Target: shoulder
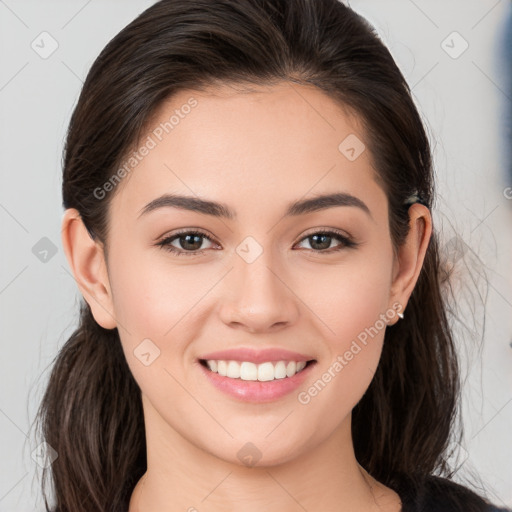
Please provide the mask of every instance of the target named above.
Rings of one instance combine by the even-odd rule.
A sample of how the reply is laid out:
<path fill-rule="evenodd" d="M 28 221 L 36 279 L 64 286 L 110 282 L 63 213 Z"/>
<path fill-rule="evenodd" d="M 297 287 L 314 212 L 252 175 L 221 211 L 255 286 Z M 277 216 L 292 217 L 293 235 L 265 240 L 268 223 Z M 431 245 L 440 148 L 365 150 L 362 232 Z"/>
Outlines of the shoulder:
<path fill-rule="evenodd" d="M 396 491 L 400 495 L 403 505 L 402 512 L 512 512 L 511 510 L 497 507 L 491 504 L 478 494 L 466 487 L 451 480 L 436 476 L 431 475 L 423 478 L 405 478 Z"/>

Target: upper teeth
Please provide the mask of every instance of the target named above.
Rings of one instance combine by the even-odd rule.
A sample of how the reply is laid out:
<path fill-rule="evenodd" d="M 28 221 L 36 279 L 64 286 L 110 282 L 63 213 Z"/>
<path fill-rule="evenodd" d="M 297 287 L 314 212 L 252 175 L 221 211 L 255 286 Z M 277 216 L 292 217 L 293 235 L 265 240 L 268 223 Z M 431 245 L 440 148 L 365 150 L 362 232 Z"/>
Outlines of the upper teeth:
<path fill-rule="evenodd" d="M 250 362 L 246 362 L 219 360 L 206 360 L 207 365 L 211 371 L 216 372 L 220 375 L 232 378 L 239 378 L 243 380 L 260 381 L 268 381 L 276 379 L 281 379 L 287 377 L 291 377 L 302 370 L 306 365 L 305 361 L 296 362 L 292 361 L 288 362 L 284 361 L 280 361 L 276 363 L 268 362 L 257 364 Z"/>

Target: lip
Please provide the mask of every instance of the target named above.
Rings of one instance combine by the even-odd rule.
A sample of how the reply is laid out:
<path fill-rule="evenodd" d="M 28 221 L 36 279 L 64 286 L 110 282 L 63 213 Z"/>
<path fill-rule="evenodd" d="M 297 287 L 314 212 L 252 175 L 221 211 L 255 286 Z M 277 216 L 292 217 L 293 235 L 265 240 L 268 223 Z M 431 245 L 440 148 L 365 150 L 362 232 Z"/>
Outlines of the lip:
<path fill-rule="evenodd" d="M 240 379 L 235 379 L 222 376 L 217 373 L 211 371 L 206 367 L 201 364 L 198 365 L 199 369 L 208 380 L 215 388 L 228 395 L 236 399 L 244 402 L 261 403 L 275 401 L 291 393 L 298 388 L 310 374 L 312 370 L 316 365 L 316 361 L 309 364 L 301 371 L 292 377 L 288 377 L 271 381 L 247 381 Z"/>
<path fill-rule="evenodd" d="M 267 362 L 272 362 L 276 363 L 280 361 L 303 361 L 305 362 L 316 359 L 314 357 L 283 349 L 271 348 L 257 350 L 248 348 L 238 348 L 209 353 L 200 357 L 199 360 L 230 360 L 242 362 L 245 361 L 257 364 Z"/>

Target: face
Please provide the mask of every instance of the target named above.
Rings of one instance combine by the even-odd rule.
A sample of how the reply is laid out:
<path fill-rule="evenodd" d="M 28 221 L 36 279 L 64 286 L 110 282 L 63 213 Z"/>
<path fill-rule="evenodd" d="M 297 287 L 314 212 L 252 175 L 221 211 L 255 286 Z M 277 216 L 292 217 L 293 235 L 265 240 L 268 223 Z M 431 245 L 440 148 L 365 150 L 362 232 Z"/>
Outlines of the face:
<path fill-rule="evenodd" d="M 147 428 L 156 429 L 164 437 L 177 437 L 218 458 L 242 464 L 241 448 L 251 441 L 264 464 L 278 464 L 305 453 L 349 425 L 351 411 L 369 386 L 381 353 L 386 317 L 391 325 L 397 320 L 392 285 L 396 268 L 388 224 L 387 196 L 377 182 L 360 124 L 320 90 L 312 87 L 282 84 L 242 93 L 227 87 L 202 91 L 182 91 L 162 106 L 139 144 L 149 148 L 120 183 L 110 204 L 107 270 L 112 310 L 129 366 L 142 391 Z M 255 381 L 213 374 L 200 360 L 211 358 L 256 364 L 230 365 L 231 372 L 243 367 L 247 379 L 257 363 L 282 361 L 292 375 L 294 361 L 312 361 L 294 377 L 282 377 L 272 380 Z M 195 212 L 192 203 L 155 200 L 167 194 L 218 203 L 224 208 L 204 204 Z M 336 195 L 328 201 L 310 202 L 320 195 Z M 217 355 L 213 352 L 248 349 L 244 352 Z"/>

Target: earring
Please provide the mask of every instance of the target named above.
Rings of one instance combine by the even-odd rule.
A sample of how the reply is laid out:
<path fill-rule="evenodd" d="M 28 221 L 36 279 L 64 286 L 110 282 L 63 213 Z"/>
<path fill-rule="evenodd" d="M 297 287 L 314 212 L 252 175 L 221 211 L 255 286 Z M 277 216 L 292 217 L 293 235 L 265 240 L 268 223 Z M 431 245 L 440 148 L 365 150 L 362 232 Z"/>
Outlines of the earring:
<path fill-rule="evenodd" d="M 400 312 L 397 312 L 397 317 L 398 315 L 399 319 L 403 319 L 404 318 L 404 314 Z M 391 325 L 394 325 L 398 322 L 395 322 Z M 386 319 L 386 323 L 388 323 L 387 321 Z"/>

